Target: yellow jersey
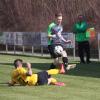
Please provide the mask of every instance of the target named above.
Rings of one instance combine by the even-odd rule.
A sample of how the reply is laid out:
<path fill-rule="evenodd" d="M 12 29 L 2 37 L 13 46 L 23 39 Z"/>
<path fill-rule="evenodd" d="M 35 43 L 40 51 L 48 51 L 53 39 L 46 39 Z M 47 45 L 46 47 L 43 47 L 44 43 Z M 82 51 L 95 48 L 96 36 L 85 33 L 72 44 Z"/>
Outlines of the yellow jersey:
<path fill-rule="evenodd" d="M 21 67 L 20 67 L 16 69 L 15 68 L 12 72 L 12 76 L 11 74 L 12 78 L 11 84 L 12 82 L 12 84 L 17 83 L 19 83 L 21 85 L 31 85 L 29 86 L 34 85 L 36 85 L 38 80 L 37 74 L 32 74 L 31 76 L 27 76 L 27 70 L 25 68 Z"/>

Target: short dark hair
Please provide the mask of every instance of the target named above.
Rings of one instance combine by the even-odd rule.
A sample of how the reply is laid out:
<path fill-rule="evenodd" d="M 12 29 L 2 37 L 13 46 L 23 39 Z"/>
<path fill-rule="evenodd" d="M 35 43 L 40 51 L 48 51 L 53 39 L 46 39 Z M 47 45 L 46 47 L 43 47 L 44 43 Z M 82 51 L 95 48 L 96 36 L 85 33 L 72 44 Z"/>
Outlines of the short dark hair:
<path fill-rule="evenodd" d="M 14 65 L 16 69 L 18 65 L 18 61 L 21 63 L 23 63 L 23 60 L 21 59 L 17 59 L 14 61 Z"/>
<path fill-rule="evenodd" d="M 56 13 L 55 16 L 56 18 L 63 15 L 61 14 L 63 13 Z"/>

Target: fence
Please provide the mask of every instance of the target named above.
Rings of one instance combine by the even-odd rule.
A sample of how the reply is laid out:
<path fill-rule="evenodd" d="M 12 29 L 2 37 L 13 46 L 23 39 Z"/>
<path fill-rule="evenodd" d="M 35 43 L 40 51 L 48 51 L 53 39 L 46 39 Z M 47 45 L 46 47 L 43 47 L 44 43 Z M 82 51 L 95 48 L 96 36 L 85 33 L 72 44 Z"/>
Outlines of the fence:
<path fill-rule="evenodd" d="M 42 57 L 44 54 L 44 53 L 48 53 L 47 44 L 47 34 L 44 32 L 3 32 L 0 36 L 0 42 L 1 46 L 0 47 L 0 51 L 1 53 L 5 52 L 6 53 L 10 52 L 16 54 L 20 52 L 22 55 L 22 53 L 24 54 L 29 53 L 33 55 L 36 53 L 41 53 Z M 77 55 L 77 45 L 75 44 L 75 40 L 74 36 L 75 37 L 73 33 L 69 33 L 65 32 L 64 34 L 63 32 L 63 36 L 67 39 L 71 39 L 72 40 L 72 44 L 66 44 L 65 47 L 67 49 L 68 55 L 74 56 L 73 57 L 74 59 Z M 98 36 L 91 41 L 90 40 L 91 48 L 91 55 L 92 57 L 100 60 L 100 34 L 98 34 Z"/>

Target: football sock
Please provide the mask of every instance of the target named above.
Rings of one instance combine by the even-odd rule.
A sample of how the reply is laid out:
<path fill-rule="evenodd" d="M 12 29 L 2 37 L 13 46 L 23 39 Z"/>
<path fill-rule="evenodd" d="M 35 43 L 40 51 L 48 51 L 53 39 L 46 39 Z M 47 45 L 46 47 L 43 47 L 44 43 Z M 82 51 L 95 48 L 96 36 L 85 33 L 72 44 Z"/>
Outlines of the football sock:
<path fill-rule="evenodd" d="M 56 67 L 53 63 L 51 64 L 49 69 L 55 69 Z"/>
<path fill-rule="evenodd" d="M 65 68 L 65 70 L 68 65 L 68 58 L 67 57 L 63 57 L 62 60 Z"/>

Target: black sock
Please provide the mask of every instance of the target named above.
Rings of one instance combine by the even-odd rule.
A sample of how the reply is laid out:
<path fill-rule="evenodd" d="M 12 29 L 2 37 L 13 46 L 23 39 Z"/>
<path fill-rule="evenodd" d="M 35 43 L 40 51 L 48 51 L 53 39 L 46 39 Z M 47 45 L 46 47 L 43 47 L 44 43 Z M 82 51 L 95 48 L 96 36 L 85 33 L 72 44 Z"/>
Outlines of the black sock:
<path fill-rule="evenodd" d="M 62 58 L 65 69 L 68 65 L 68 58 L 66 57 L 64 57 Z"/>
<path fill-rule="evenodd" d="M 53 63 L 51 64 L 49 69 L 55 69 L 56 67 Z"/>

